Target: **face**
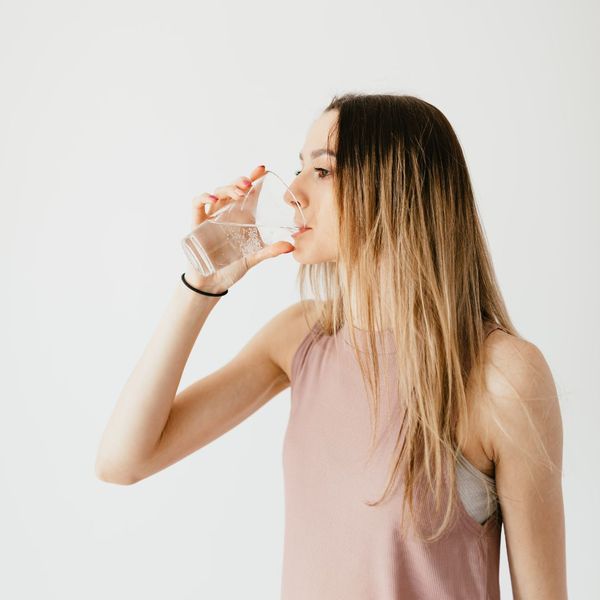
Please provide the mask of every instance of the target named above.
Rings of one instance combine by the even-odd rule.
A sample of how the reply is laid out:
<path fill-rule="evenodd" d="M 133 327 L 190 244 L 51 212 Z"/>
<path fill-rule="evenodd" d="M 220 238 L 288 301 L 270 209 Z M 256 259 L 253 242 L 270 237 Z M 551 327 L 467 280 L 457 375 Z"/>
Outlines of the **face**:
<path fill-rule="evenodd" d="M 301 152 L 300 170 L 296 172 L 296 177 L 289 186 L 301 206 L 308 229 L 294 238 L 295 251 L 291 254 L 300 264 L 314 264 L 324 262 L 336 262 L 338 253 L 338 233 L 332 181 L 332 174 L 336 167 L 335 157 L 318 151 L 327 148 L 327 135 L 337 119 L 338 111 L 331 110 L 324 113 L 311 125 Z M 292 206 L 296 206 L 296 222 L 302 223 L 302 217 L 296 203 L 291 200 Z M 334 133 L 329 150 L 335 152 L 336 141 Z"/>

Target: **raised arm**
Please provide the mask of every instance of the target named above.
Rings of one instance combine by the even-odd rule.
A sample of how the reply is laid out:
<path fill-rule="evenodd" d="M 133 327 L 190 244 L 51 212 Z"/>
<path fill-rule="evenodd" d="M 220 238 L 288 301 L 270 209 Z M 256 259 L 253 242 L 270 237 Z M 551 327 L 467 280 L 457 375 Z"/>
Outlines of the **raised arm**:
<path fill-rule="evenodd" d="M 182 373 L 198 335 L 209 314 L 220 298 L 200 295 L 188 289 L 181 281 L 177 286 L 157 328 L 121 392 L 102 437 L 96 457 L 96 474 L 100 479 L 116 483 L 127 484 L 132 482 L 132 475 L 136 468 L 153 451 L 167 421 Z"/>
<path fill-rule="evenodd" d="M 173 408 L 174 401 L 183 371 L 195 342 L 209 314 L 220 298 L 198 294 L 179 281 L 157 328 L 121 392 L 101 440 L 96 459 L 96 473 L 99 478 L 111 482 L 127 484 L 139 479 L 141 465 L 148 465 L 149 458 L 153 457 Z M 261 261 L 295 249 L 290 243 L 279 241 L 265 247 L 228 265 L 207 277 L 200 275 L 189 265 L 184 277 L 193 286 L 207 292 L 220 292 L 230 287 L 251 268 Z M 220 385 L 227 386 L 223 391 L 234 392 L 239 381 L 226 381 L 230 376 L 241 377 L 244 367 L 259 365 L 260 377 L 258 385 L 250 388 L 248 395 L 241 399 L 241 403 L 254 401 L 261 384 L 270 389 L 279 375 L 264 350 L 264 333 L 224 372 L 210 378 L 209 384 L 218 383 L 200 395 L 204 400 L 207 391 L 214 392 Z M 264 174 L 264 165 L 253 171 L 250 178 L 240 177 L 235 183 L 215 189 L 216 203 L 211 205 L 217 210 L 246 189 L 253 180 Z M 199 225 L 210 216 L 205 208 L 211 201 L 210 194 L 206 193 L 194 199 L 193 225 Z"/>

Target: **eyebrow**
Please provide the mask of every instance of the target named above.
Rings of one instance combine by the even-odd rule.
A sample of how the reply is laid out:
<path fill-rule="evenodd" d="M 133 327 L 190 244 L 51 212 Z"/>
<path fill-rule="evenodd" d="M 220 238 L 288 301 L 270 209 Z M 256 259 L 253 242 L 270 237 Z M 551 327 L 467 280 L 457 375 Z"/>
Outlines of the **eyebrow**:
<path fill-rule="evenodd" d="M 311 152 L 311 158 L 315 158 L 323 154 L 326 154 L 331 156 L 335 158 L 336 154 L 332 151 L 328 149 L 324 149 L 322 148 Z M 303 159 L 302 153 L 299 153 L 299 156 L 300 160 L 304 160 Z"/>

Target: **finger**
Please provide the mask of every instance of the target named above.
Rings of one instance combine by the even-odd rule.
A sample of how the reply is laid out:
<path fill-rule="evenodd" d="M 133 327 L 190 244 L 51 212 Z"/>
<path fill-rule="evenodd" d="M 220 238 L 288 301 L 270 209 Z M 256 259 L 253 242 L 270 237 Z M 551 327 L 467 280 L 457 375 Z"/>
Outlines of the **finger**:
<path fill-rule="evenodd" d="M 252 268 L 267 258 L 272 258 L 281 254 L 292 252 L 296 248 L 291 244 L 284 241 L 279 241 L 263 248 L 254 254 L 247 256 L 247 260 L 248 268 Z"/>
<path fill-rule="evenodd" d="M 234 183 L 239 186 L 241 185 L 242 189 L 246 189 L 250 186 L 252 182 L 256 180 L 265 174 L 266 170 L 265 165 L 261 165 L 253 169 L 249 177 L 243 176 L 239 177 Z"/>
<path fill-rule="evenodd" d="M 228 186 L 222 186 L 215 189 L 212 195 L 216 197 L 217 201 L 207 206 L 206 211 L 209 216 L 211 216 L 225 206 L 231 202 L 231 200 L 239 199 L 243 197 L 245 193 L 234 185 L 230 185 Z"/>
<path fill-rule="evenodd" d="M 195 226 L 205 221 L 208 217 L 207 208 L 215 204 L 218 199 L 214 195 L 207 193 L 202 193 L 192 199 L 193 216 L 192 221 Z"/>
<path fill-rule="evenodd" d="M 215 284 L 220 289 L 226 289 L 230 287 L 242 277 L 246 274 L 249 269 L 267 258 L 271 258 L 280 254 L 290 252 L 295 249 L 293 245 L 284 241 L 280 241 L 265 247 L 251 255 L 245 255 L 240 259 L 233 262 L 218 270 L 215 275 L 216 279 Z"/>
<path fill-rule="evenodd" d="M 265 165 L 261 165 L 257 167 L 251 172 L 249 179 L 252 181 L 254 181 L 264 175 L 266 171 L 266 169 Z"/>
<path fill-rule="evenodd" d="M 252 183 L 265 174 L 266 170 L 265 165 L 261 165 L 255 168 L 251 173 L 249 177 L 241 176 L 233 182 L 233 186 L 234 185 L 246 192 L 248 191 Z"/>
<path fill-rule="evenodd" d="M 228 186 L 223 186 L 216 189 L 214 193 L 220 198 L 230 197 L 231 198 L 235 198 L 243 196 L 250 189 L 252 182 L 263 176 L 266 171 L 265 165 L 260 165 L 251 172 L 250 177 L 242 176 L 238 177 L 233 183 Z M 233 191 L 233 195 L 228 193 L 229 191 Z"/>
<path fill-rule="evenodd" d="M 228 203 L 232 199 L 238 199 L 243 198 L 250 189 L 251 183 L 265 174 L 266 170 L 265 165 L 260 165 L 251 172 L 250 177 L 241 176 L 233 183 L 229 185 L 217 187 L 212 194 L 217 197 L 218 201 L 213 205 L 207 208 L 207 213 L 210 215 L 217 211 Z"/>
<path fill-rule="evenodd" d="M 192 198 L 192 208 L 197 209 L 203 207 L 207 204 L 213 203 L 219 199 L 215 195 L 205 192 Z"/>
<path fill-rule="evenodd" d="M 249 190 L 252 184 L 252 180 L 249 177 L 241 176 L 236 180 L 235 180 L 233 184 L 236 188 L 241 190 L 245 193 Z"/>
<path fill-rule="evenodd" d="M 221 200 L 236 199 L 244 196 L 246 192 L 241 186 L 239 187 L 235 184 L 229 184 L 231 185 L 222 186 L 215 189 L 213 193 L 216 196 Z"/>

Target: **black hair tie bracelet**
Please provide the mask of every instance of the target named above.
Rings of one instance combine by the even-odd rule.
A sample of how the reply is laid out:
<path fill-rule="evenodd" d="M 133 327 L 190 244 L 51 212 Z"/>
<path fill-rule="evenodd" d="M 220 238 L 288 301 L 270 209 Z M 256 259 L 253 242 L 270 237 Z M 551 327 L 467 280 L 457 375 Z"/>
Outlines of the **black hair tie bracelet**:
<path fill-rule="evenodd" d="M 203 291 L 196 288 L 190 285 L 186 280 L 184 276 L 186 272 L 182 273 L 181 278 L 183 282 L 187 287 L 195 292 L 196 292 L 203 295 L 216 297 L 223 296 L 228 293 L 229 290 L 227 289 L 222 292 L 218 293 L 212 293 Z"/>

